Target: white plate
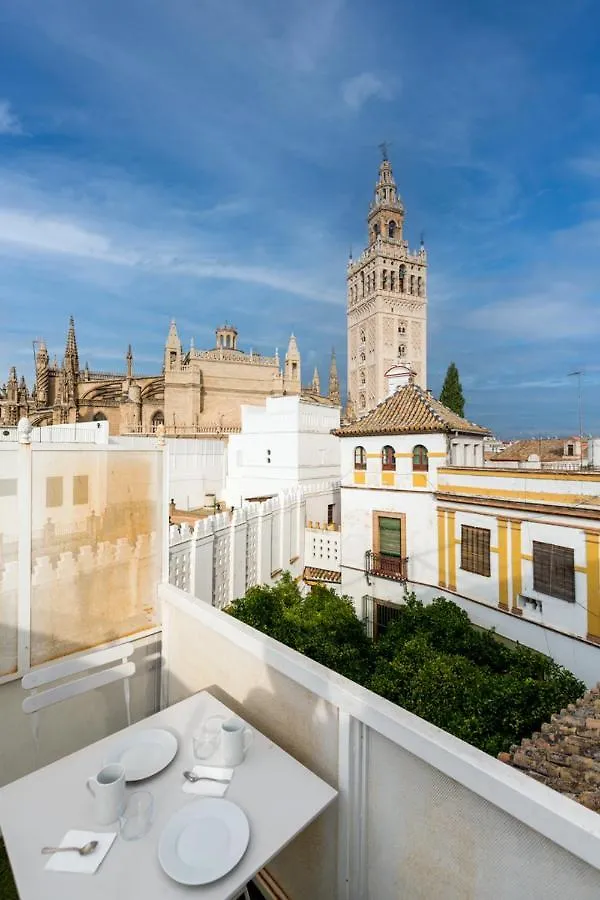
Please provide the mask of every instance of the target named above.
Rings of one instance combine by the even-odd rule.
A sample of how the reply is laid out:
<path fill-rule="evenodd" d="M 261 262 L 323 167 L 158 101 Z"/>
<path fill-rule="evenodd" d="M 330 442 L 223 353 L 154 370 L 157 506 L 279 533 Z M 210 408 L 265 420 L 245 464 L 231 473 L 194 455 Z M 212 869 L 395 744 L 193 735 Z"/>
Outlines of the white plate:
<path fill-rule="evenodd" d="M 126 781 L 136 781 L 151 777 L 165 768 L 174 758 L 178 749 L 178 740 L 171 732 L 161 729 L 139 729 L 131 732 L 115 742 L 109 749 L 106 758 L 106 763 L 119 763 L 125 767 L 126 775 Z"/>
<path fill-rule="evenodd" d="M 248 845 L 250 833 L 248 819 L 240 807 L 227 799 L 206 797 L 193 802 L 175 813 L 165 827 L 160 837 L 158 848 L 159 861 L 166 874 L 179 883 L 187 885 L 201 885 L 213 882 L 230 872 L 242 858 Z"/>

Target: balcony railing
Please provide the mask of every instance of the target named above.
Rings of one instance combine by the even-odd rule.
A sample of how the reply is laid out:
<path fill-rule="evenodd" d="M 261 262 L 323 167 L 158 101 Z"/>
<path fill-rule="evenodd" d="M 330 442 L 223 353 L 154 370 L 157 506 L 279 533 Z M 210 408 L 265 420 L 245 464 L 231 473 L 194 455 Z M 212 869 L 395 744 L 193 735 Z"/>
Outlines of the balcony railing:
<path fill-rule="evenodd" d="M 367 577 L 372 576 L 380 577 L 402 582 L 407 581 L 407 569 L 408 557 L 400 557 L 392 556 L 368 550 L 365 555 L 365 574 Z"/>

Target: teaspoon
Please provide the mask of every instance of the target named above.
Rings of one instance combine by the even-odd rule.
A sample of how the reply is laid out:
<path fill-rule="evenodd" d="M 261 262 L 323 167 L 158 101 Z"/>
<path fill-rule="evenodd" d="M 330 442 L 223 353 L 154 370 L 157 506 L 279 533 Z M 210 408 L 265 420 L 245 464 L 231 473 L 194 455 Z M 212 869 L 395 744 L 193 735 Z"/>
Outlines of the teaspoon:
<path fill-rule="evenodd" d="M 80 847 L 44 847 L 41 851 L 42 854 L 52 854 L 58 852 L 74 851 L 79 853 L 82 857 L 88 855 L 95 851 L 98 845 L 98 840 L 93 840 Z"/>

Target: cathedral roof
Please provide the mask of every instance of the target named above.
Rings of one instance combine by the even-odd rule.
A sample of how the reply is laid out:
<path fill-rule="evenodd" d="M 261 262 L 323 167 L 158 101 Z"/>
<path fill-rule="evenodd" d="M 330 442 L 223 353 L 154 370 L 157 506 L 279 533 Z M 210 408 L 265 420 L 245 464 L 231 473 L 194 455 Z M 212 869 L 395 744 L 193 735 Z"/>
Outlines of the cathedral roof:
<path fill-rule="evenodd" d="M 482 435 L 490 434 L 488 430 L 457 415 L 417 385 L 409 384 L 400 388 L 365 416 L 357 421 L 342 426 L 333 433 L 341 437 L 389 435 L 397 434 L 455 432 Z"/>

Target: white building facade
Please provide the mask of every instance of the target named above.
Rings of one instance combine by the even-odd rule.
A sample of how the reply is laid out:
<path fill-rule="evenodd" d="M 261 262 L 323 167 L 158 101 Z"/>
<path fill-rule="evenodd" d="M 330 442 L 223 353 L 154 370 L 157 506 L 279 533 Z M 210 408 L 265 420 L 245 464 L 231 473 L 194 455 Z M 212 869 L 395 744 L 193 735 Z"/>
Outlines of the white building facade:
<path fill-rule="evenodd" d="M 338 406 L 313 401 L 297 396 L 267 398 L 265 407 L 242 406 L 242 429 L 240 434 L 229 437 L 226 494 L 227 503 L 236 507 L 245 501 L 274 496 L 285 490 L 290 490 L 339 478 L 340 471 L 339 440 L 330 433 L 340 425 L 340 410 Z M 313 518 L 319 513 L 309 510 L 309 518 Z M 338 508 L 336 521 L 340 521 Z"/>
<path fill-rule="evenodd" d="M 484 430 L 456 417 L 414 385 L 402 387 L 363 420 L 339 429 L 342 446 L 342 496 L 341 551 L 342 592 L 352 597 L 359 614 L 370 620 L 375 634 L 394 616 L 394 606 L 402 602 L 405 586 L 426 601 L 444 595 L 465 609 L 473 622 L 543 652 L 569 668 L 589 684 L 597 682 L 600 665 L 600 473 L 532 472 L 483 468 L 482 460 Z M 465 464 L 465 453 L 480 462 L 476 465 Z"/>

